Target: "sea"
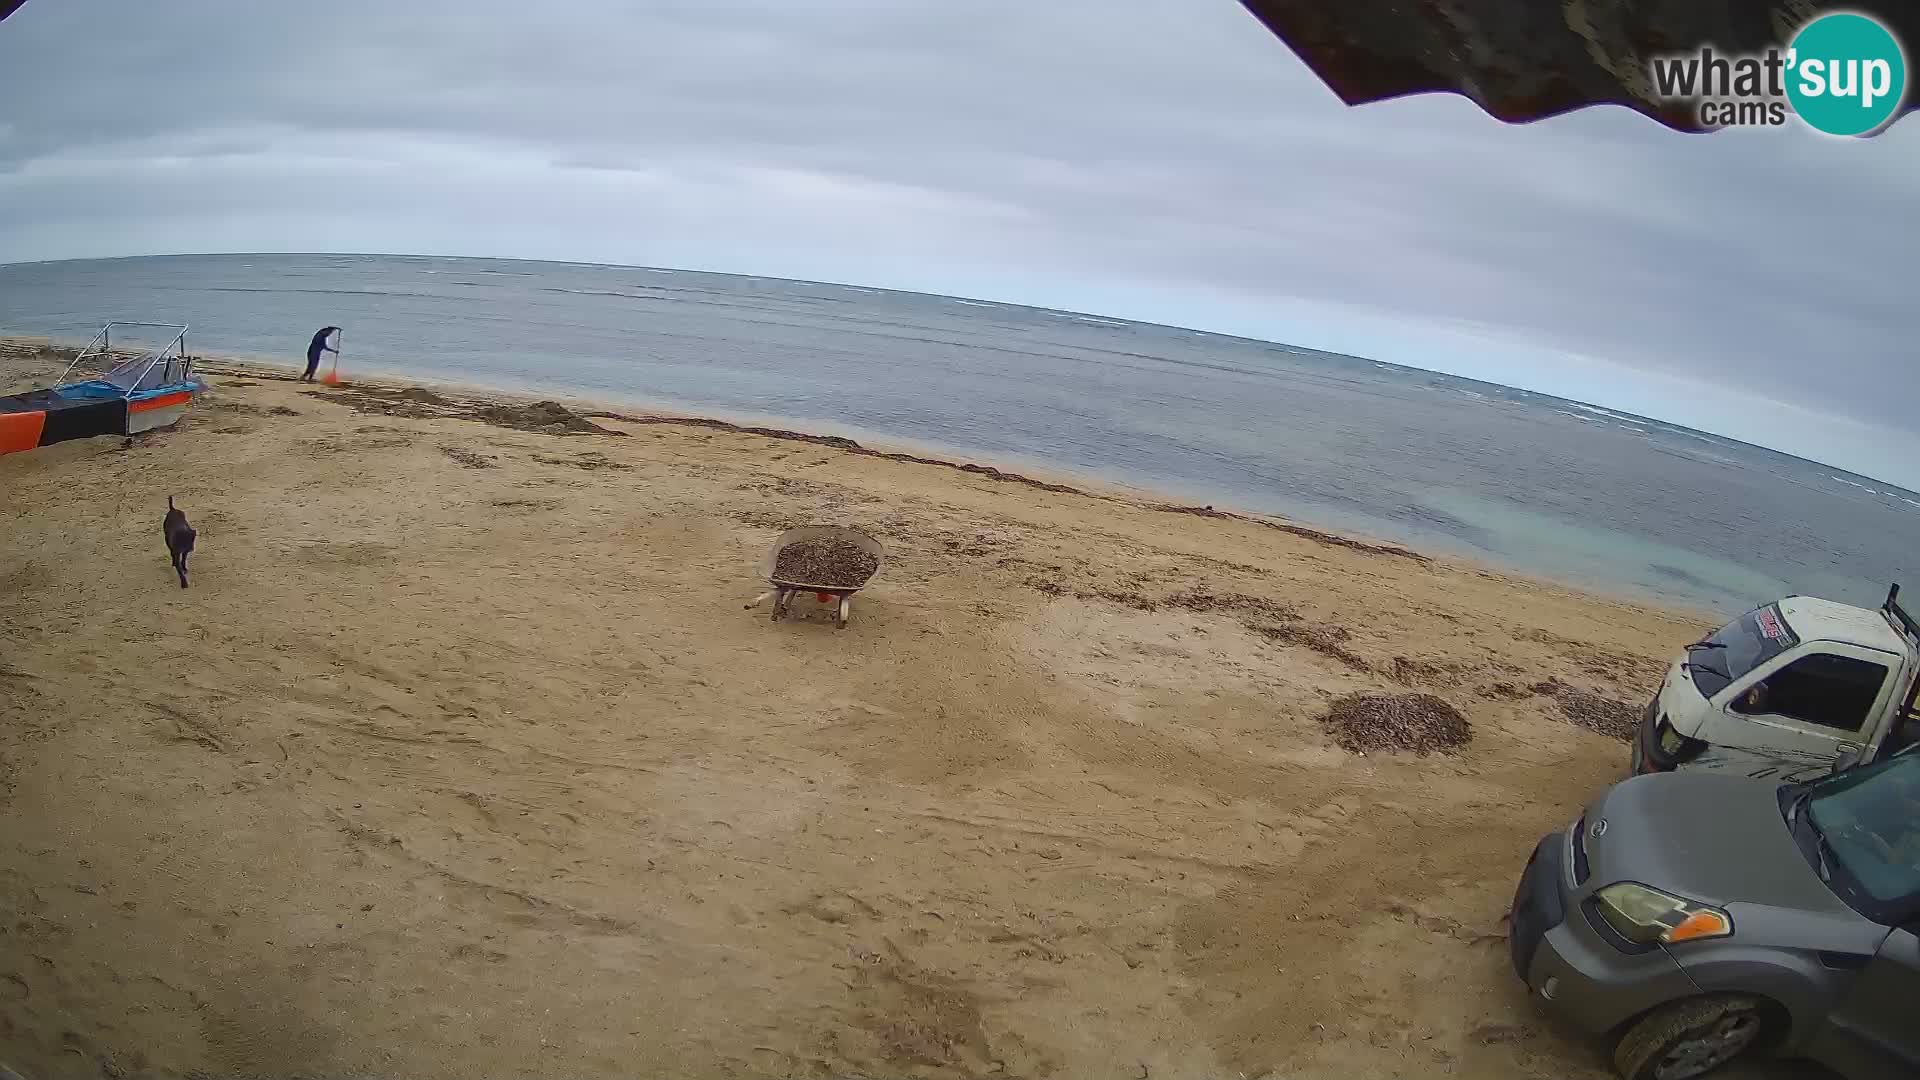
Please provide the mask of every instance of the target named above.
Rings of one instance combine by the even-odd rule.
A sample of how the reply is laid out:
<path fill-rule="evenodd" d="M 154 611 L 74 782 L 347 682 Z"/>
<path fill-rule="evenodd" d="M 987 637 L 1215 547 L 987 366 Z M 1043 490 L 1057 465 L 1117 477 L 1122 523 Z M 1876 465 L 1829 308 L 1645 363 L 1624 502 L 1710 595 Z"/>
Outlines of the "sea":
<path fill-rule="evenodd" d="M 1920 585 L 1920 495 L 1866 477 L 1716 435 L 1563 398 L 1344 355 L 1089 314 L 846 285 L 651 268 L 488 259 L 351 255 L 194 255 L 0 265 L 0 333 L 84 342 L 108 319 L 186 322 L 191 352 L 302 364 L 307 340 L 323 324 L 344 326 L 342 369 L 652 407 L 788 427 L 1162 492 L 1171 499 L 1270 514 L 1635 599 L 1724 616 L 1793 592 L 1875 606 L 1896 579 Z"/>

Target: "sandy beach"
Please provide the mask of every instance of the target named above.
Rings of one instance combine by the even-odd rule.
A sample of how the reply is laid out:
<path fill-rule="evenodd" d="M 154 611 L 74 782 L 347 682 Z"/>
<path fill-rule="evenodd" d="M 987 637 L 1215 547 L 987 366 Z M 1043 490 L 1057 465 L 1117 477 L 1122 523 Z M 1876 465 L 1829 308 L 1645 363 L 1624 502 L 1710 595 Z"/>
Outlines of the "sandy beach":
<path fill-rule="evenodd" d="M 1280 522 L 685 419 L 570 413 L 487 396 L 380 385 L 302 386 L 282 372 L 210 365 L 212 393 L 174 430 L 0 457 L 0 1046 L 28 1076 L 733 1077 L 1602 1078 L 1603 1058 L 1543 1024 L 1510 971 L 1502 916 L 1527 851 L 1626 767 L 1619 717 L 1635 712 L 1700 620 Z M 856 524 L 882 540 L 888 560 L 841 631 L 803 599 L 799 621 L 744 609 L 776 532 L 803 523 Z M 1352 694 L 1432 694 L 1466 717 L 1472 740 L 1451 754 L 1348 753 L 1320 723 L 1332 702 Z M 158 528 L 170 494 L 200 530 L 191 589 L 174 581 Z M 0 365 L 8 389 L 58 373 L 53 358 L 16 347 Z"/>

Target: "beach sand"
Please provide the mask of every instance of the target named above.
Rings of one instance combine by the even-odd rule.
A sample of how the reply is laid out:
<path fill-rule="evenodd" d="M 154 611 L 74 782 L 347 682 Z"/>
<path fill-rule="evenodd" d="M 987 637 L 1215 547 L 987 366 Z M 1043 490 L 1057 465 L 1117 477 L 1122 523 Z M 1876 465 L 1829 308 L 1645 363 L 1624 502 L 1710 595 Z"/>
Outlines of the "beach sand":
<path fill-rule="evenodd" d="M 1239 518 L 691 422 L 590 417 L 604 432 L 569 433 L 519 402 L 366 386 L 332 390 L 215 366 L 212 393 L 174 430 L 0 457 L 0 1046 L 27 1075 L 502 1077 L 1601 1077 L 1603 1058 L 1540 1020 L 1510 970 L 1502 916 L 1531 845 L 1624 771 L 1628 748 L 1567 715 L 1631 716 L 1699 621 L 1397 549 Z M 839 631 L 804 598 L 795 622 L 743 610 L 777 531 L 811 522 L 860 525 L 887 545 L 887 562 Z M 1347 754 L 1317 723 L 1332 699 L 1355 692 L 1437 694 L 1470 719 L 1473 741 L 1458 755 Z M 169 494 L 200 530 L 190 590 L 175 583 L 159 533 Z M 15 350 L 0 377 L 16 386 L 59 369 Z"/>

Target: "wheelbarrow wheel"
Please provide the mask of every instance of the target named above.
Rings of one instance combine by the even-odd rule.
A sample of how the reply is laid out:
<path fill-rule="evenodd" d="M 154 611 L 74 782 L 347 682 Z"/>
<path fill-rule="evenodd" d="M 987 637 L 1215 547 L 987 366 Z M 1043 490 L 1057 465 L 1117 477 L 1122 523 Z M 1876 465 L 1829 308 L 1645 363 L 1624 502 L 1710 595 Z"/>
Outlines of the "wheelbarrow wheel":
<path fill-rule="evenodd" d="M 851 602 L 850 597 L 843 597 L 839 600 L 836 622 L 836 627 L 843 630 L 848 624 L 850 614 Z"/>

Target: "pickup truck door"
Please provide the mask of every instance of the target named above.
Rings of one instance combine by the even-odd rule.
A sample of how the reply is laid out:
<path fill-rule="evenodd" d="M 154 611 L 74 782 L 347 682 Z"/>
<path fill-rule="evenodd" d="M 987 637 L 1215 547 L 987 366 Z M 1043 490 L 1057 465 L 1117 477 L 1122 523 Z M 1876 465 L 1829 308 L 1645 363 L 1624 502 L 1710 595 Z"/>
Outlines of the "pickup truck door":
<path fill-rule="evenodd" d="M 1742 744 L 1759 749 L 1774 747 L 1814 754 L 1831 759 L 1847 748 L 1867 750 L 1877 746 L 1887 727 L 1901 665 L 1896 655 L 1841 642 L 1815 641 L 1785 653 L 1734 682 L 1713 699 L 1712 706 L 1751 732 Z M 1748 696 L 1758 688 L 1766 696 L 1758 706 L 1751 703 Z"/>
<path fill-rule="evenodd" d="M 1915 1003 L 1920 1000 L 1920 939 L 1912 930 L 1900 929 L 1888 935 L 1877 954 L 1864 967 L 1809 1050 L 1814 1058 L 1851 1080 L 1909 1080 L 1920 1075 L 1920 1023 L 1916 1023 Z"/>

